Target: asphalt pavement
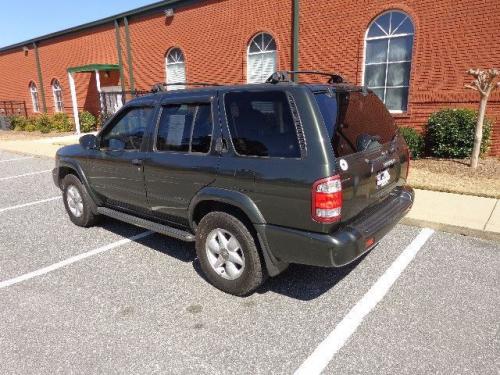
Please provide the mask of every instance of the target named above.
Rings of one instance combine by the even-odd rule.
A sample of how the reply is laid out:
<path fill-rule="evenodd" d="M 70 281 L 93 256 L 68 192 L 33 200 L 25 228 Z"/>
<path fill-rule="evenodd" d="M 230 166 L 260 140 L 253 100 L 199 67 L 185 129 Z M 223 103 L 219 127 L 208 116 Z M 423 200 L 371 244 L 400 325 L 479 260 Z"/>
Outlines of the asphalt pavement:
<path fill-rule="evenodd" d="M 177 374 L 248 373 L 255 374 L 294 373 L 321 347 L 328 353 L 324 373 L 347 374 L 426 374 L 430 373 L 499 374 L 500 276 L 500 244 L 470 237 L 435 232 L 416 249 L 415 242 L 423 229 L 404 225 L 397 225 L 372 252 L 348 267 L 332 269 L 293 265 L 284 273 L 270 280 L 253 295 L 243 299 L 222 293 L 207 283 L 201 274 L 194 246 L 109 219 L 95 228 L 83 229 L 72 224 L 65 213 L 59 190 L 53 185 L 50 172 L 54 160 L 41 158 L 19 159 L 25 156 L 1 151 L 0 156 L 0 357 L 0 374 L 109 373 L 173 373 Z M 374 305 L 368 308 L 365 302 L 409 250 L 415 250 L 404 267 L 399 266 L 398 272 Z M 329 338 L 338 339 L 338 330 L 347 323 L 351 330 L 336 350 L 321 344 Z M 361 319 L 355 324 L 348 318 L 359 306 L 362 311 Z"/>

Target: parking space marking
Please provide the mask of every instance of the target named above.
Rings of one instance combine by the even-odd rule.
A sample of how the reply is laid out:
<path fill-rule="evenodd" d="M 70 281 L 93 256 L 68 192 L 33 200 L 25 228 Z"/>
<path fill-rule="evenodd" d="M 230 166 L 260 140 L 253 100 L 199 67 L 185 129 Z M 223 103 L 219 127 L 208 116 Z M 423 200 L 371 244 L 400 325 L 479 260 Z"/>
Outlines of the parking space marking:
<path fill-rule="evenodd" d="M 0 160 L 0 163 L 16 161 L 31 159 L 35 158 L 32 156 L 28 156 L 30 157 L 24 157 L 14 158 L 10 159 Z"/>
<path fill-rule="evenodd" d="M 43 275 L 92 256 L 99 254 L 118 247 L 137 240 L 149 236 L 155 232 L 150 231 L 146 231 L 131 237 L 123 239 L 101 247 L 66 259 L 48 266 L 26 274 L 0 282 L 0 289 Z"/>
<path fill-rule="evenodd" d="M 13 210 L 22 208 L 30 206 L 44 203 L 60 199 L 63 197 L 61 196 L 57 196 L 55 197 L 49 198 L 31 202 L 26 203 L 8 207 L 4 208 L 0 208 L 0 213 Z"/>
<path fill-rule="evenodd" d="M 49 170 L 45 170 L 41 171 L 27 173 L 19 175 L 13 176 L 4 177 L 0 178 L 0 181 L 13 179 L 28 176 L 40 174 L 47 173 L 52 171 L 50 168 Z"/>
<path fill-rule="evenodd" d="M 294 373 L 295 375 L 310 374 L 320 374 L 327 366 L 334 356 L 344 345 L 350 337 L 356 330 L 363 320 L 383 298 L 397 279 L 415 257 L 419 251 L 435 231 L 425 227 L 383 274 L 334 329 L 319 345 Z"/>

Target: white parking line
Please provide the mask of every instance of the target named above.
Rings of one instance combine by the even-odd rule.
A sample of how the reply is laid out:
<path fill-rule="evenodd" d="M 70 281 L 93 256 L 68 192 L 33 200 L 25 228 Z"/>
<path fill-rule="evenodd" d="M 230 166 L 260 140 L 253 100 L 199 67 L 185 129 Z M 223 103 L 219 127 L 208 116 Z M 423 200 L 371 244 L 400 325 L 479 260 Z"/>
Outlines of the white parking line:
<path fill-rule="evenodd" d="M 334 356 L 344 345 L 350 337 L 356 330 L 363 320 L 371 311 L 383 298 L 394 283 L 435 231 L 425 227 L 383 274 L 334 329 L 319 345 L 314 351 L 295 372 L 295 375 L 310 374 L 319 374 L 323 371 Z"/>
<path fill-rule="evenodd" d="M 23 157 L 8 159 L 0 160 L 0 163 L 15 161 L 25 160 L 29 159 L 33 159 L 35 157 L 31 156 L 29 157 Z"/>
<path fill-rule="evenodd" d="M 4 208 L 0 208 L 0 213 L 17 209 L 30 206 L 44 203 L 60 199 L 63 197 L 61 196 L 56 196 L 58 197 L 54 197 L 46 199 L 30 202 L 18 205 L 8 207 Z"/>
<path fill-rule="evenodd" d="M 46 170 L 40 171 L 27 173 L 19 175 L 13 176 L 4 177 L 0 178 L 0 181 L 13 179 L 22 177 L 34 175 L 41 174 L 53 171 L 49 169 L 50 170 Z"/>
<path fill-rule="evenodd" d="M 126 244 L 148 236 L 155 232 L 150 231 L 146 231 L 131 237 L 120 240 L 96 249 L 66 259 L 48 266 L 26 274 L 7 280 L 0 282 L 0 289 L 31 279 L 35 277 L 43 275 L 61 268 L 84 259 L 104 252 Z"/>

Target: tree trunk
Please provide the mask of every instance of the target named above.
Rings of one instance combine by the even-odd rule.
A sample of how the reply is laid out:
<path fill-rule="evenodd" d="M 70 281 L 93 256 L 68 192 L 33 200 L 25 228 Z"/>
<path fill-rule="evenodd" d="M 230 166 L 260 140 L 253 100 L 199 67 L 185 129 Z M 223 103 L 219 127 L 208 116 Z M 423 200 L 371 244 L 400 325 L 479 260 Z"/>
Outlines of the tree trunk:
<path fill-rule="evenodd" d="M 483 125 L 486 109 L 487 99 L 488 99 L 486 95 L 481 95 L 478 117 L 475 132 L 474 142 L 473 147 L 471 159 L 471 167 L 476 169 L 478 165 L 483 133 Z"/>

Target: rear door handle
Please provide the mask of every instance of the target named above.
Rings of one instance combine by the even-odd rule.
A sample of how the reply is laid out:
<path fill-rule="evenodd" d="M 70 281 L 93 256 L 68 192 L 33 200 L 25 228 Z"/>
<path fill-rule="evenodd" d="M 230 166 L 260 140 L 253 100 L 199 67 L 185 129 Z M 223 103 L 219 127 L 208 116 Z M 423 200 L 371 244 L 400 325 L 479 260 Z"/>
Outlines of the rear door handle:
<path fill-rule="evenodd" d="M 143 160 L 141 159 L 132 159 L 131 163 L 134 165 L 138 166 L 142 166 Z"/>

